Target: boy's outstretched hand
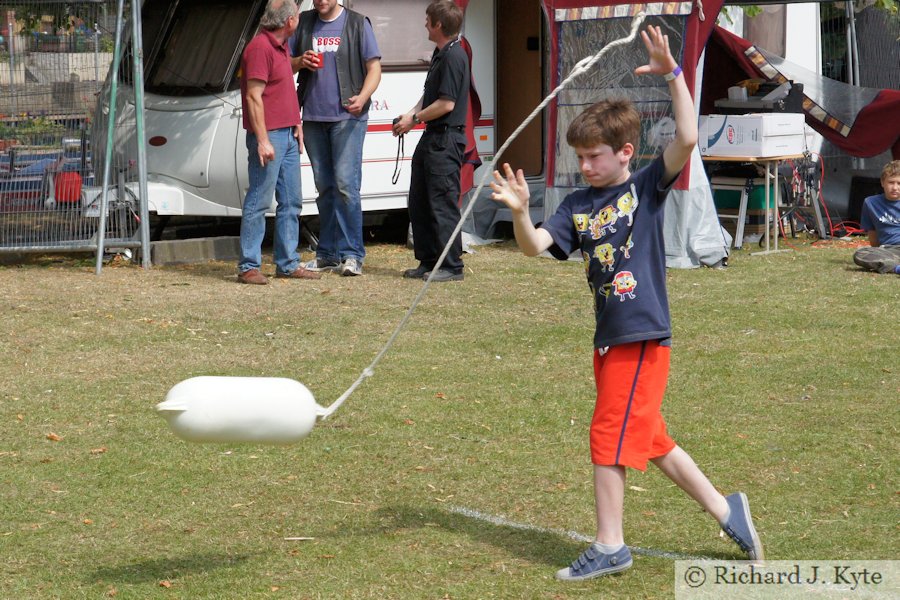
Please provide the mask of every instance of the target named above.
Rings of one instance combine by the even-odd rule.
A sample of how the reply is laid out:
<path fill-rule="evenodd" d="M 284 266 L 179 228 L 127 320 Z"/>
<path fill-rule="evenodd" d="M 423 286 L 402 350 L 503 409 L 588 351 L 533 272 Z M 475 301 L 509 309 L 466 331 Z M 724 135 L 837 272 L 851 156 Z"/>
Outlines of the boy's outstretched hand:
<path fill-rule="evenodd" d="M 661 33 L 660 27 L 651 25 L 646 30 L 641 32 L 641 37 L 647 50 L 648 56 L 648 64 L 636 68 L 634 72 L 637 75 L 645 75 L 649 74 L 664 75 L 672 72 L 676 68 L 677 63 L 670 51 L 668 36 Z"/>
<path fill-rule="evenodd" d="M 508 163 L 502 165 L 503 175 L 498 170 L 493 171 L 494 181 L 490 184 L 493 191 L 491 198 L 496 201 L 501 202 L 511 209 L 514 234 L 517 243 L 525 255 L 534 256 L 548 249 L 554 243 L 551 234 L 545 229 L 536 229 L 530 217 L 529 210 L 529 203 L 530 193 L 522 168 L 514 172 Z"/>
<path fill-rule="evenodd" d="M 491 198 L 504 204 L 514 211 L 528 211 L 530 194 L 522 168 L 514 173 L 512 169 L 508 163 L 504 163 L 502 168 L 504 173 L 502 176 L 496 169 L 493 173 L 494 181 L 490 184 L 493 191 Z"/>

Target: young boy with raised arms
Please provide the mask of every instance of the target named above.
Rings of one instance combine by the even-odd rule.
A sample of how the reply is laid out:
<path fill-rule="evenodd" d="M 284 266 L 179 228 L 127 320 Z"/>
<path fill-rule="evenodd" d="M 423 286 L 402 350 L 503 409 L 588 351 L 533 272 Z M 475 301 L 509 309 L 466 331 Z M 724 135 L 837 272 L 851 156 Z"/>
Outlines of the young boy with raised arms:
<path fill-rule="evenodd" d="M 590 186 L 568 195 L 552 217 L 536 229 L 528 214 L 529 192 L 522 170 L 515 171 L 507 164 L 494 173 L 492 197 L 512 210 L 515 239 L 525 255 L 534 256 L 546 251 L 563 261 L 577 249 L 582 254 L 595 308 L 595 324 L 593 363 L 597 392 L 590 432 L 590 450 L 593 467 L 597 529 L 594 542 L 567 567 L 556 572 L 559 580 L 578 581 L 622 571 L 632 566 L 632 555 L 624 542 L 623 515 L 626 468 L 645 470 L 649 460 L 709 513 L 752 560 L 763 559 L 762 546 L 752 521 L 747 496 L 739 491 L 726 497 L 719 493 L 687 453 L 668 436 L 660 409 L 668 378 L 671 330 L 666 285 L 663 228 L 665 196 L 690 156 L 698 135 L 694 106 L 680 69 L 670 51 L 668 37 L 653 25 L 640 33 L 648 55 L 648 63 L 634 70 L 637 75 L 658 75 L 667 79 L 676 125 L 675 139 L 651 164 L 633 173 L 629 166 L 640 140 L 640 115 L 628 100 L 604 100 L 589 107 L 571 122 L 566 139 L 576 154 L 582 176 Z"/>

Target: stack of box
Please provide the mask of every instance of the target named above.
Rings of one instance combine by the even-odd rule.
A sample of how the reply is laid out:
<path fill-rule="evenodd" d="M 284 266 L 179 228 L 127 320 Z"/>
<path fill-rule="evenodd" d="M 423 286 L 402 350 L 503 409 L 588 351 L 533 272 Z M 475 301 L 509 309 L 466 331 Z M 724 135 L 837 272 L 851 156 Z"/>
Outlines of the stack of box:
<path fill-rule="evenodd" d="M 701 115 L 699 123 L 699 148 L 702 155 L 712 156 L 761 158 L 800 154 L 805 151 L 804 117 L 803 113 L 760 113 L 743 115 Z"/>

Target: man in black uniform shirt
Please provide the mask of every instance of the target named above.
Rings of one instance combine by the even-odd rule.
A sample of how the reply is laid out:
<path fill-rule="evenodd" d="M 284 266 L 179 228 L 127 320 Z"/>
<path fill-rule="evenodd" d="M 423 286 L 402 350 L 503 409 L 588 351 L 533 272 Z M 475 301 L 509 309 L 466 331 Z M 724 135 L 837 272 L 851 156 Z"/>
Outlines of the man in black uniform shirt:
<path fill-rule="evenodd" d="M 420 123 L 425 124 L 425 131 L 413 155 L 408 205 L 409 215 L 412 227 L 415 257 L 420 265 L 403 273 L 406 278 L 428 278 L 459 220 L 460 173 L 466 144 L 465 128 L 470 78 L 468 58 L 458 39 L 463 17 L 462 10 L 451 0 L 434 0 L 426 9 L 426 27 L 429 39 L 436 44 L 422 97 L 415 107 L 397 119 L 393 128 L 394 136 L 404 134 Z M 457 235 L 443 264 L 432 281 L 455 281 L 463 279 L 462 245 L 461 237 Z"/>

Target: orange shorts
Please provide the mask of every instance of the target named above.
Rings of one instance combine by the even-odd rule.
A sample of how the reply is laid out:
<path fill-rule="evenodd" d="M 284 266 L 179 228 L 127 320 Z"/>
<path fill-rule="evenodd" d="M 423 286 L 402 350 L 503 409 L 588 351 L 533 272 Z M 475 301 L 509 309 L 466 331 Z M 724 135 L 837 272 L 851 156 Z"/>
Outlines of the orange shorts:
<path fill-rule="evenodd" d="M 594 367 L 597 390 L 597 398 L 590 431 L 590 448 L 593 465 L 618 465 L 645 471 L 648 460 L 665 455 L 677 445 L 666 433 L 666 426 L 660 411 L 662 401 L 667 384 L 671 349 L 655 340 L 612 346 L 602 356 L 596 349 L 594 353 Z"/>

